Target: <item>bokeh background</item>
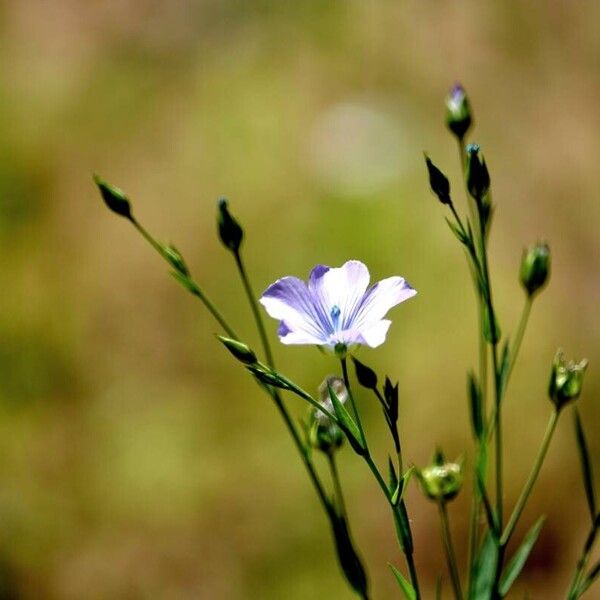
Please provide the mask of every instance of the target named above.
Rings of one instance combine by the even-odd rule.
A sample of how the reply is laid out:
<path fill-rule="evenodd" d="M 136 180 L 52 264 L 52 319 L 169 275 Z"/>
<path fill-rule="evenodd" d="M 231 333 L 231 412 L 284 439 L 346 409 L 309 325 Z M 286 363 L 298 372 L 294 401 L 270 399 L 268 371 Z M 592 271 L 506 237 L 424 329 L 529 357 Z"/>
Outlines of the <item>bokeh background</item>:
<path fill-rule="evenodd" d="M 456 144 L 443 125 L 445 93 L 456 79 L 468 88 L 476 118 L 475 134 L 491 167 L 496 212 L 490 245 L 501 327 L 513 332 L 524 299 L 516 278 L 523 245 L 548 239 L 553 251 L 552 282 L 536 303 L 506 404 L 506 502 L 511 507 L 527 474 L 551 408 L 545 395 L 550 362 L 557 347 L 591 362 L 580 406 L 596 466 L 600 469 L 599 346 L 600 161 L 600 4 L 591 2 L 282 2 L 263 0 L 86 0 L 4 0 L 0 5 L 0 576 L 3 598 L 158 598 L 263 599 L 352 598 L 338 572 L 324 517 L 271 403 L 214 340 L 217 324 L 169 278 L 165 266 L 128 224 L 103 208 L 90 176 L 95 171 L 130 193 L 139 219 L 160 239 L 178 244 L 197 278 L 248 341 L 258 342 L 232 261 L 215 238 L 215 199 L 224 194 L 246 228 L 246 257 L 257 292 L 285 273 L 303 276 L 318 262 L 338 265 L 350 257 L 366 261 L 375 279 L 402 273 L 419 291 L 419 296 L 395 310 L 388 342 L 379 351 L 361 351 L 363 360 L 400 380 L 402 428 L 407 459 L 423 465 L 439 442 L 450 456 L 471 452 L 465 388 L 465 370 L 476 365 L 475 305 L 463 253 L 445 225 L 443 209 L 429 193 L 421 151 L 427 150 L 460 190 Z M 514 597 L 561 598 L 588 526 L 570 414 L 565 414 L 523 523 L 526 528 L 541 511 L 549 518 Z M 346 448 L 340 460 L 355 537 L 369 569 L 375 599 L 399 595 L 386 562 L 403 567 L 380 493 L 361 463 Z M 416 559 L 429 598 L 438 572 L 445 572 L 435 509 L 412 488 L 407 497 L 416 537 Z M 279 366 L 311 390 L 337 365 L 311 348 L 276 346 Z M 360 403 L 382 465 L 388 439 L 377 407 L 365 396 Z M 468 504 L 459 500 L 450 508 L 459 554 L 464 562 Z M 305 407 L 290 399 L 299 417 Z M 276 323 L 268 322 L 274 344 Z"/>

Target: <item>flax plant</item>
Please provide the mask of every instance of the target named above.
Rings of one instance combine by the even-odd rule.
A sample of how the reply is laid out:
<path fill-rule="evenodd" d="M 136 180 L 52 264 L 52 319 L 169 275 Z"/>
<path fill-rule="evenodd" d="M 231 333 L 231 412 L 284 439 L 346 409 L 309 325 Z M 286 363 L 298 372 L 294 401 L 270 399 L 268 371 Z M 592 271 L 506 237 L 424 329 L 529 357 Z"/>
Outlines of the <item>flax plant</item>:
<path fill-rule="evenodd" d="M 508 506 L 504 494 L 505 483 L 503 425 L 504 401 L 535 298 L 546 287 L 550 272 L 550 250 L 546 243 L 536 243 L 524 251 L 519 276 L 524 295 L 522 314 L 513 337 L 503 336 L 494 300 L 488 248 L 493 212 L 491 177 L 480 147 L 466 140 L 474 121 L 466 91 L 456 84 L 446 100 L 446 124 L 456 141 L 465 197 L 462 209 L 455 201 L 448 177 L 425 155 L 430 187 L 447 212 L 446 221 L 465 253 L 477 300 L 478 367 L 468 372 L 467 389 L 473 445 L 470 461 L 448 461 L 438 449 L 429 467 L 409 466 L 402 441 L 398 383 L 388 376 L 382 377 L 355 356 L 360 345 L 375 348 L 384 343 L 392 321 L 386 317 L 391 309 L 415 296 L 417 292 L 402 276 L 390 276 L 372 285 L 368 267 L 358 260 L 349 260 L 338 268 L 319 264 L 310 271 L 307 281 L 294 276 L 281 277 L 257 296 L 243 254 L 246 233 L 224 198 L 217 203 L 217 229 L 220 240 L 234 261 L 256 330 L 260 351 L 237 335 L 234 328 L 193 277 L 183 257 L 175 247 L 158 242 L 134 216 L 127 194 L 96 177 L 95 181 L 108 209 L 129 221 L 169 266 L 174 279 L 201 302 L 222 330 L 217 339 L 274 403 L 326 517 L 341 571 L 349 587 L 363 600 L 371 597 L 368 575 L 352 533 L 337 456 L 345 442 L 371 475 L 388 508 L 404 565 L 397 566 L 397 557 L 390 557 L 389 566 L 404 598 L 412 600 L 423 598 L 405 493 L 413 473 L 426 498 L 436 504 L 440 520 L 441 541 L 446 558 L 451 591 L 457 600 L 495 600 L 506 597 L 525 565 L 541 531 L 544 517 L 537 519 L 510 558 L 506 551 L 533 490 L 561 415 L 580 395 L 587 362 L 567 362 L 560 351 L 553 362 L 548 390 L 550 413 L 547 427 L 529 476 L 514 507 Z M 278 338 L 284 346 L 315 345 L 338 361 L 338 373 L 323 374 L 320 384 L 307 391 L 278 369 L 264 319 L 265 314 L 278 321 Z M 581 419 L 575 412 L 575 430 L 591 524 L 565 597 L 575 600 L 591 587 L 600 572 L 600 564 L 589 566 L 600 523 L 589 453 Z M 473 476 L 470 525 L 465 573 L 460 572 L 447 506 L 462 490 L 467 463 Z M 360 410 L 367 397 L 380 406 L 390 440 L 390 451 L 382 469 L 380 458 L 373 455 Z M 288 407 L 290 401 L 301 401 L 307 405 L 307 417 L 297 424 Z M 444 581 L 439 576 L 435 596 L 441 597 Z"/>

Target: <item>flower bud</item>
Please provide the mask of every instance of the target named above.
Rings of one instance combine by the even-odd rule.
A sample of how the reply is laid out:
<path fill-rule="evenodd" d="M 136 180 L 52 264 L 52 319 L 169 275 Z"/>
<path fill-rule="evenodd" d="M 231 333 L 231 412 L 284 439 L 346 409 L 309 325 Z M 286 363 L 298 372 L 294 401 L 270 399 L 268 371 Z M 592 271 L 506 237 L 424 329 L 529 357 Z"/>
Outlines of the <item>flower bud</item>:
<path fill-rule="evenodd" d="M 459 83 L 454 85 L 446 99 L 446 123 L 449 128 L 460 141 L 462 141 L 472 122 L 471 112 L 469 102 L 464 89 Z"/>
<path fill-rule="evenodd" d="M 356 377 L 360 385 L 368 389 L 376 389 L 377 387 L 378 379 L 376 373 L 370 368 L 359 361 L 355 357 L 351 357 L 354 363 Z"/>
<path fill-rule="evenodd" d="M 531 297 L 545 286 L 548 279 L 550 268 L 550 253 L 549 246 L 544 243 L 539 243 L 525 250 L 523 254 L 520 271 L 520 280 L 529 297 Z"/>
<path fill-rule="evenodd" d="M 416 470 L 417 477 L 420 483 L 423 492 L 429 499 L 440 502 L 445 502 L 454 498 L 459 492 L 463 482 L 462 461 L 456 462 L 446 462 L 441 452 L 437 451 L 431 465 L 421 470 Z"/>
<path fill-rule="evenodd" d="M 243 239 L 243 230 L 239 224 L 231 214 L 228 209 L 226 198 L 221 198 L 218 202 L 218 217 L 217 217 L 219 236 L 223 244 L 234 253 L 238 252 Z"/>
<path fill-rule="evenodd" d="M 567 403 L 578 398 L 581 392 L 584 376 L 588 363 L 586 358 L 577 363 L 573 361 L 566 362 L 560 349 L 557 353 L 553 362 L 548 392 L 550 398 L 558 410 L 562 409 Z"/>
<path fill-rule="evenodd" d="M 432 191 L 438 198 L 442 204 L 451 204 L 450 191 L 450 183 L 446 177 L 432 162 L 429 157 L 425 154 L 426 165 L 428 170 L 430 187 Z"/>
<path fill-rule="evenodd" d="M 166 258 L 174 269 L 179 273 L 187 277 L 190 274 L 186 264 L 180 252 L 173 245 L 169 245 L 164 247 L 164 254 Z"/>
<path fill-rule="evenodd" d="M 94 181 L 98 187 L 102 197 L 107 207 L 115 213 L 131 220 L 132 218 L 131 207 L 128 199 L 124 192 L 118 188 L 110 185 L 103 180 L 98 175 L 94 175 Z"/>
<path fill-rule="evenodd" d="M 329 388 L 330 386 L 341 403 L 344 404 L 348 398 L 348 392 L 344 382 L 339 376 L 330 375 L 322 382 L 318 389 L 320 403 L 331 413 L 335 414 L 335 410 L 329 394 Z M 329 417 L 321 411 L 315 409 L 314 414 L 315 419 L 328 424 L 330 421 Z"/>
<path fill-rule="evenodd" d="M 469 144 L 466 149 L 467 156 L 466 173 L 466 177 L 467 187 L 471 196 L 475 199 L 480 210 L 484 205 L 483 201 L 489 190 L 490 186 L 490 176 L 484 159 L 480 151 L 480 147 L 475 144 Z"/>
<path fill-rule="evenodd" d="M 309 431 L 309 441 L 312 447 L 327 454 L 331 454 L 341 446 L 344 438 L 341 429 L 334 423 L 329 420 L 326 422 L 318 418 L 314 418 L 315 416 L 313 412 L 313 421 Z"/>
<path fill-rule="evenodd" d="M 243 363 L 249 365 L 253 365 L 257 363 L 257 358 L 254 352 L 244 343 L 222 336 L 216 336 L 224 345 L 234 357 Z"/>

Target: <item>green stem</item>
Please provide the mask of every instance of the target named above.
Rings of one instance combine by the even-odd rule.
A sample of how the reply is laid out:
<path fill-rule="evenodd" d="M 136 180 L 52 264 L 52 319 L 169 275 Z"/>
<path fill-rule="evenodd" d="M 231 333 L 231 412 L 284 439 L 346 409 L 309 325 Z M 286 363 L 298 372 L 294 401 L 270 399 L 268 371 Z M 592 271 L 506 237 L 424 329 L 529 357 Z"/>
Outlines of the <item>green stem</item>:
<path fill-rule="evenodd" d="M 274 362 L 272 353 L 264 325 L 259 309 L 258 304 L 256 300 L 242 260 L 241 254 L 237 250 L 234 254 L 237 267 L 247 296 L 250 304 L 265 354 L 267 364 L 273 368 L 274 366 Z"/>
<path fill-rule="evenodd" d="M 506 546 L 510 540 L 519 519 L 524 509 L 540 471 L 557 424 L 560 413 L 558 410 L 554 410 L 551 415 L 539 450 L 532 469 L 524 487 L 507 524 L 500 541 L 500 546 Z"/>
<path fill-rule="evenodd" d="M 344 381 L 348 394 L 354 414 L 356 419 L 357 424 L 361 437 L 361 441 L 364 447 L 367 448 L 367 441 L 356 404 L 353 395 L 350 384 L 347 367 L 347 360 L 345 356 L 340 359 L 342 370 L 343 377 Z"/>
<path fill-rule="evenodd" d="M 587 537 L 582 554 L 577 563 L 577 566 L 566 597 L 569 600 L 576 600 L 581 595 L 580 590 L 581 582 L 587 563 L 592 552 L 600 525 L 600 519 L 597 519 L 592 525 Z"/>
<path fill-rule="evenodd" d="M 329 500 L 308 453 L 307 449 L 298 432 L 278 390 L 270 387 L 269 392 L 299 453 L 325 512 L 329 515 L 330 507 Z M 274 368 L 274 360 L 264 325 L 241 255 L 239 251 L 234 253 L 236 263 L 244 289 L 253 313 L 267 362 L 270 368 Z"/>
<path fill-rule="evenodd" d="M 326 453 L 333 483 L 334 487 L 335 494 L 338 504 L 338 508 L 341 514 L 345 516 L 347 515 L 346 510 L 345 503 L 336 462 L 335 457 L 333 452 L 328 452 Z"/>
<path fill-rule="evenodd" d="M 457 565 L 456 557 L 452 541 L 449 523 L 446 503 L 441 500 L 438 504 L 443 539 L 448 567 L 450 574 L 455 597 L 458 600 L 462 600 L 463 597 L 462 592 L 460 578 Z"/>
<path fill-rule="evenodd" d="M 234 331 L 228 324 L 220 312 L 191 277 L 192 276 L 188 276 L 188 280 L 194 285 L 194 295 L 196 295 L 230 338 L 237 340 L 239 339 L 237 335 Z M 146 240 L 166 261 L 170 263 L 165 253 L 163 246 L 154 239 L 151 235 L 135 218 L 131 217 L 131 221 L 137 230 Z"/>
<path fill-rule="evenodd" d="M 506 378 L 504 385 L 504 389 L 505 389 L 515 364 L 522 342 L 530 314 L 532 305 L 532 297 L 527 296 L 523 307 L 513 342 L 510 349 L 510 361 L 507 369 Z"/>
<path fill-rule="evenodd" d="M 359 414 L 353 396 L 347 369 L 346 357 L 342 357 L 341 360 L 343 378 L 357 423 L 364 447 L 367 451 L 363 457 L 375 478 L 386 498 L 392 510 L 396 525 L 396 531 L 400 547 L 405 556 L 410 575 L 411 583 L 415 591 L 417 600 L 420 600 L 420 591 L 416 569 L 413 556 L 412 547 L 407 547 L 407 541 L 401 532 L 402 526 L 400 523 L 401 517 L 397 511 L 407 511 L 403 499 L 398 505 L 394 505 L 392 498 L 392 494 L 387 485 L 379 470 L 374 462 L 369 450 Z M 412 537 L 410 530 L 410 524 L 406 518 L 405 525 L 408 528 L 407 535 Z"/>
<path fill-rule="evenodd" d="M 521 314 L 514 340 L 510 347 L 510 360 L 503 384 L 503 394 L 505 394 L 511 374 L 517 359 L 520 349 L 532 307 L 532 299 L 528 297 L 525 302 Z M 489 440 L 493 431 L 493 427 L 496 419 L 496 408 L 494 406 L 490 420 L 490 426 L 486 434 L 486 439 Z"/>

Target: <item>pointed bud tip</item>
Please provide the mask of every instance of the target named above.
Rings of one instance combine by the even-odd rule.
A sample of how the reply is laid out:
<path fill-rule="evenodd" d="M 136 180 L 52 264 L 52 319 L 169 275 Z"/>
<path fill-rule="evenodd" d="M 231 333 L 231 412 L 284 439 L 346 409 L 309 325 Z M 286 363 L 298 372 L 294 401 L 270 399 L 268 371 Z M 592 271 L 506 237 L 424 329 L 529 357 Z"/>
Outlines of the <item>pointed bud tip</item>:
<path fill-rule="evenodd" d="M 239 250 L 243 239 L 243 229 L 229 211 L 228 206 L 228 202 L 226 198 L 222 197 L 217 201 L 218 211 L 217 220 L 219 236 L 224 246 L 236 254 Z"/>
<path fill-rule="evenodd" d="M 93 178 L 94 182 L 98 188 L 103 199 L 107 207 L 113 212 L 128 219 L 132 220 L 131 205 L 125 193 L 121 189 L 109 184 L 98 175 L 94 173 Z"/>
<path fill-rule="evenodd" d="M 254 352 L 245 344 L 236 340 L 219 335 L 216 335 L 217 339 L 221 342 L 234 357 L 243 363 L 249 365 L 255 365 L 258 361 Z"/>

